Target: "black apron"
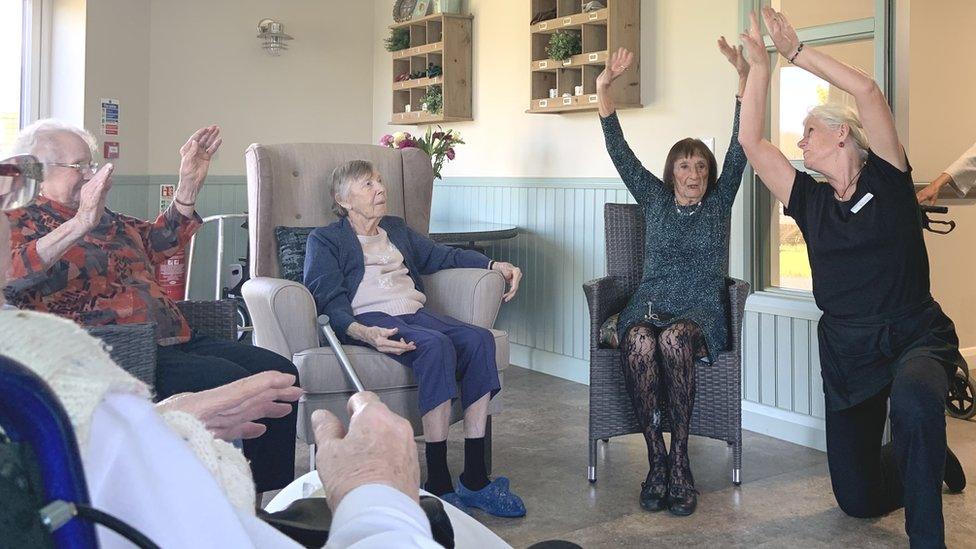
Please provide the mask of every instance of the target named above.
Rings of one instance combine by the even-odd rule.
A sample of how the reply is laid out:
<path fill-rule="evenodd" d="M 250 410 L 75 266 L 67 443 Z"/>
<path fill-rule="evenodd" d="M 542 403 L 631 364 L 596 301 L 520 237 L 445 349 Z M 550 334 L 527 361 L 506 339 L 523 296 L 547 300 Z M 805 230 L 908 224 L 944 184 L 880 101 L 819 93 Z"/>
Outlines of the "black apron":
<path fill-rule="evenodd" d="M 875 395 L 890 384 L 898 372 L 910 358 L 930 357 L 943 367 L 951 381 L 957 369 L 967 372 L 966 364 L 958 349 L 958 340 L 952 321 L 945 315 L 937 302 L 930 297 L 925 300 L 893 312 L 854 318 L 838 318 L 824 313 L 818 325 L 818 336 L 821 367 L 827 410 L 836 411 L 852 407 Z"/>

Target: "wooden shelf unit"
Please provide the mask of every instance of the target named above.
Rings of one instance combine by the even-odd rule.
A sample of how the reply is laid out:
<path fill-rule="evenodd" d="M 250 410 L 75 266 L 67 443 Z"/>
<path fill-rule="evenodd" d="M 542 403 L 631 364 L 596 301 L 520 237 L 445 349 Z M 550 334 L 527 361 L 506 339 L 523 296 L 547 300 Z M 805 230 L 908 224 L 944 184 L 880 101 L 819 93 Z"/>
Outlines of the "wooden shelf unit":
<path fill-rule="evenodd" d="M 614 98 L 618 108 L 640 108 L 640 0 L 601 0 L 608 7 L 583 14 L 582 7 L 586 0 L 530 0 L 531 18 L 544 11 L 556 10 L 556 17 L 531 24 L 530 95 L 528 113 L 556 113 L 597 110 L 596 78 L 602 71 L 610 54 L 622 46 L 635 53 L 635 61 L 631 68 L 614 83 Z M 551 35 L 560 29 L 581 35 L 582 53 L 561 61 L 550 59 L 546 51 Z M 574 88 L 583 85 L 583 95 L 576 95 Z M 551 98 L 549 91 L 554 87 L 557 91 L 557 98 Z"/>
<path fill-rule="evenodd" d="M 392 25 L 389 29 L 406 28 L 410 34 L 410 47 L 392 53 L 392 73 L 391 80 L 404 73 L 412 73 L 427 69 L 430 63 L 441 67 L 442 75 L 392 82 L 393 95 L 391 125 L 418 125 L 472 120 L 472 16 L 456 14 L 435 14 L 418 19 Z M 442 111 L 435 115 L 422 110 L 422 100 L 428 87 L 441 85 L 443 100 Z M 406 107 L 409 103 L 411 111 L 407 112 Z"/>

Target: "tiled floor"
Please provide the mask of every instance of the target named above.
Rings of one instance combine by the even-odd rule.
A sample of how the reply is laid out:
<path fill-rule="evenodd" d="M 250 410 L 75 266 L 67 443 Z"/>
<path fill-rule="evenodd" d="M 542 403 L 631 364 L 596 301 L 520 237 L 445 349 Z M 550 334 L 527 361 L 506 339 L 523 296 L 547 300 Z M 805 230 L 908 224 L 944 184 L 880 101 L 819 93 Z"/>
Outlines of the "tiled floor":
<path fill-rule="evenodd" d="M 646 449 L 640 435 L 615 438 L 601 451 L 597 484 L 586 482 L 587 387 L 579 384 L 514 367 L 506 371 L 505 412 L 494 421 L 494 474 L 508 476 L 530 510 L 524 519 L 499 519 L 479 513 L 475 516 L 516 548 L 547 539 L 565 539 L 587 547 L 907 547 L 901 511 L 873 521 L 849 518 L 836 507 L 829 484 L 824 453 L 749 432 L 744 433 L 743 485 L 734 488 L 730 481 L 731 457 L 725 443 L 694 437 L 691 442 L 691 459 L 700 495 L 698 511 L 692 517 L 678 518 L 666 512 L 652 514 L 642 511 L 637 504 L 639 484 L 646 474 Z M 972 491 L 944 496 L 948 547 L 976 547 L 976 496 Z M 976 423 L 948 419 L 950 444 L 963 462 L 970 479 L 976 478 Z M 458 424 L 452 428 L 448 455 L 456 475 L 462 465 L 462 433 Z M 301 447 L 297 460 L 300 472 L 307 472 L 307 452 Z"/>

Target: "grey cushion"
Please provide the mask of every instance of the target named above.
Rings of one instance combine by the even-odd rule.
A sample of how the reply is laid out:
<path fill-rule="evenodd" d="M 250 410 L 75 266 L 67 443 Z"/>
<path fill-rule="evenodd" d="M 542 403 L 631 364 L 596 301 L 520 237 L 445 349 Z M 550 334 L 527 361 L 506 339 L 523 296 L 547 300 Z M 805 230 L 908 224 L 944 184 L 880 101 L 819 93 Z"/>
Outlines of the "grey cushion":
<path fill-rule="evenodd" d="M 276 226 L 275 231 L 276 237 L 279 244 L 278 254 L 281 278 L 299 283 L 303 283 L 303 272 L 308 235 L 316 228 L 312 227 L 298 227 Z"/>

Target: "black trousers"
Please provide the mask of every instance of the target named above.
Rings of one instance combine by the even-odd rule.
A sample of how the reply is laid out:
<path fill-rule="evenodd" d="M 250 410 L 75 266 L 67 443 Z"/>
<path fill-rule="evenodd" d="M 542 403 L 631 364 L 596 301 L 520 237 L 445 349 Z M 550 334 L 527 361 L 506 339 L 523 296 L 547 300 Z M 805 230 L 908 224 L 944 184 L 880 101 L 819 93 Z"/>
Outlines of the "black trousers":
<path fill-rule="evenodd" d="M 156 391 L 159 399 L 183 392 L 195 392 L 214 388 L 261 372 L 274 370 L 295 375 L 298 384 L 298 369 L 288 360 L 273 352 L 253 346 L 215 339 L 207 336 L 195 335 L 185 344 L 157 347 Z M 267 429 L 263 436 L 243 441 L 243 452 L 250 463 L 257 491 L 261 492 L 283 488 L 294 479 L 297 414 L 297 405 L 293 405 L 291 413 L 281 418 L 259 420 Z"/>
<path fill-rule="evenodd" d="M 905 506 L 906 530 L 913 548 L 944 548 L 944 524 L 942 510 L 942 488 L 946 455 L 946 428 L 944 416 L 944 406 L 948 385 L 945 368 L 929 356 L 907 360 L 889 386 L 866 401 L 845 410 L 826 412 L 826 436 L 829 467 L 834 494 L 841 509 L 849 515 L 861 518 L 877 517 Z M 892 442 L 882 447 L 882 439 L 889 397 L 892 435 Z"/>

